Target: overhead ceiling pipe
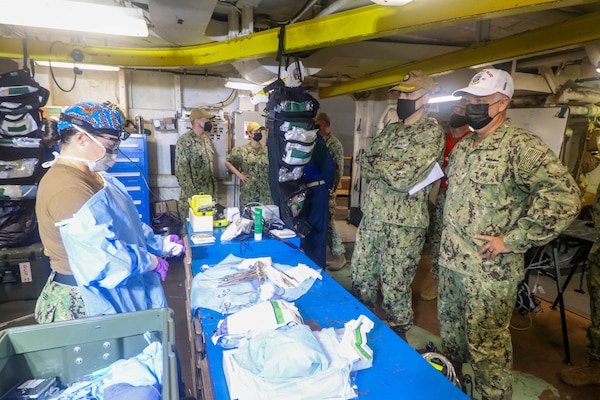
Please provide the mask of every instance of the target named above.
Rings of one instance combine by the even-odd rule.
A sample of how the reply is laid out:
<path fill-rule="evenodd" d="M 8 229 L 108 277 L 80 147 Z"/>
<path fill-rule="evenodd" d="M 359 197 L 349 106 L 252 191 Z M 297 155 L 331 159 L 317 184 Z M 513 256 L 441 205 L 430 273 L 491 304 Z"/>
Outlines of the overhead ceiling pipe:
<path fill-rule="evenodd" d="M 227 27 L 228 25 L 228 39 L 235 38 L 241 35 L 240 29 L 239 12 L 233 7 L 229 9 L 228 14 Z"/>
<path fill-rule="evenodd" d="M 241 18 L 242 26 L 241 35 L 248 35 L 254 33 L 254 8 L 250 5 L 242 5 L 242 11 Z"/>
<path fill-rule="evenodd" d="M 600 103 L 600 92 L 596 91 L 596 92 L 589 90 L 574 90 L 569 88 L 565 90 L 558 96 L 557 101 L 560 104 L 566 104 L 571 101 L 595 104 L 596 103 Z"/>
<path fill-rule="evenodd" d="M 257 60 L 245 60 L 238 62 L 233 62 L 232 64 L 242 77 L 250 82 L 260 85 L 273 80 L 277 77 L 276 68 L 272 68 L 275 64 L 275 59 L 273 59 L 273 66 L 266 66 Z M 336 13 L 372 4 L 371 0 L 338 0 L 328 6 L 316 15 L 316 17 L 322 17 Z M 241 35 L 252 34 L 254 29 L 253 24 L 254 17 L 253 15 L 254 11 L 253 7 L 244 5 L 242 9 L 242 22 Z M 290 23 L 296 22 L 300 17 L 308 12 L 317 2 L 313 1 L 304 8 Z"/>
<path fill-rule="evenodd" d="M 258 61 L 256 60 L 241 60 L 243 61 L 232 62 L 232 64 L 244 79 L 252 83 L 259 85 L 275 78 L 276 76 L 273 72 L 269 70 Z M 241 34 L 253 34 L 253 29 L 254 11 L 253 7 L 244 5 L 242 9 L 242 21 Z M 231 20 L 229 21 L 230 27 L 230 31 L 232 30 L 235 24 Z"/>
<path fill-rule="evenodd" d="M 596 115 L 600 113 L 600 106 L 598 106 L 594 104 L 587 104 L 589 105 L 579 106 L 569 106 L 569 110 L 571 115 L 578 115 L 583 116 Z"/>
<path fill-rule="evenodd" d="M 600 67 L 600 46 L 596 44 L 585 45 L 585 50 L 589 60 L 592 65 L 597 68 Z"/>
<path fill-rule="evenodd" d="M 328 6 L 320 12 L 317 16 L 318 17 L 329 15 L 338 12 L 344 11 L 355 8 L 361 7 L 372 4 L 372 1 L 368 0 L 338 0 Z"/>

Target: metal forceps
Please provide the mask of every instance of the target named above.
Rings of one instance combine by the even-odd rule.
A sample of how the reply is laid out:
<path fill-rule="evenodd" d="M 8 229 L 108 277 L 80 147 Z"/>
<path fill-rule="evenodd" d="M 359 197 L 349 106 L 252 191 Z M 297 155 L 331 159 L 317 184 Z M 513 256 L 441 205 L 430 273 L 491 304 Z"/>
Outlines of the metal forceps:
<path fill-rule="evenodd" d="M 231 294 L 232 295 L 236 295 L 255 294 L 257 290 L 253 290 L 244 292 L 232 292 L 230 288 L 223 288 L 223 290 L 219 295 L 218 293 L 217 298 L 223 298 Z"/>

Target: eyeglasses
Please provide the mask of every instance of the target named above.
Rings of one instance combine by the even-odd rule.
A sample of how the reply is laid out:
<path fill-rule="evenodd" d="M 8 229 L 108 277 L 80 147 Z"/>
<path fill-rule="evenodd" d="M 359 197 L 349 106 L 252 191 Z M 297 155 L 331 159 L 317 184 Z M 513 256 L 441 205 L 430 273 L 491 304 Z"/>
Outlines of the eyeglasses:
<path fill-rule="evenodd" d="M 113 153 L 117 153 L 119 146 L 121 141 L 112 137 L 108 137 L 105 135 L 95 134 L 91 134 L 87 132 L 82 129 L 78 128 L 82 132 L 88 136 L 91 140 L 95 142 L 102 147 L 104 147 L 108 152 Z M 101 138 L 110 142 L 111 143 L 107 146 L 96 138 Z"/>
<path fill-rule="evenodd" d="M 130 132 L 126 131 L 112 131 L 111 134 L 107 134 L 103 132 L 97 130 L 93 130 L 92 133 L 96 136 L 101 137 L 105 139 L 113 141 L 117 141 L 119 142 L 125 140 L 130 137 Z"/>
<path fill-rule="evenodd" d="M 110 145 L 104 147 L 110 152 L 115 153 L 117 152 L 120 145 L 121 139 L 116 139 L 113 137 L 108 137 L 104 135 L 94 135 L 96 136 L 109 141 Z"/>

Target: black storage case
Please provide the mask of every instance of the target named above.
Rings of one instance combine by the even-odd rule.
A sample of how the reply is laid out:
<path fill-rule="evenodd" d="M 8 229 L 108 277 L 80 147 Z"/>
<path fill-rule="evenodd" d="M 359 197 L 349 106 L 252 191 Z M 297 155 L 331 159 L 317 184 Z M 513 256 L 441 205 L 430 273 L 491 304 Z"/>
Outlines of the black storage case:
<path fill-rule="evenodd" d="M 43 254 L 43 245 L 40 243 L 35 243 L 30 246 L 0 249 L 0 303 L 19 300 L 34 300 L 38 298 L 51 272 L 49 258 Z"/>

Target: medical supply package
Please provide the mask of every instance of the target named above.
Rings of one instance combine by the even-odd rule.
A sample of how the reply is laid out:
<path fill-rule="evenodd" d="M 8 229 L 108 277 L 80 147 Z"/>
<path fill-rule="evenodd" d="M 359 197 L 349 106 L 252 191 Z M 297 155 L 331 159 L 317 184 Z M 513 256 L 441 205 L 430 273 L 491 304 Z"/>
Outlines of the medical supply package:
<path fill-rule="evenodd" d="M 357 394 L 352 384 L 351 372 L 371 367 L 373 359 L 373 351 L 366 344 L 366 335 L 373 327 L 373 322 L 362 314 L 358 319 L 349 321 L 342 329 L 328 328 L 313 332 L 307 325 L 290 325 L 271 330 L 258 332 L 242 342 L 237 349 L 223 351 L 223 366 L 231 400 L 255 400 L 277 398 L 290 400 L 337 399 L 349 399 L 356 398 Z"/>

